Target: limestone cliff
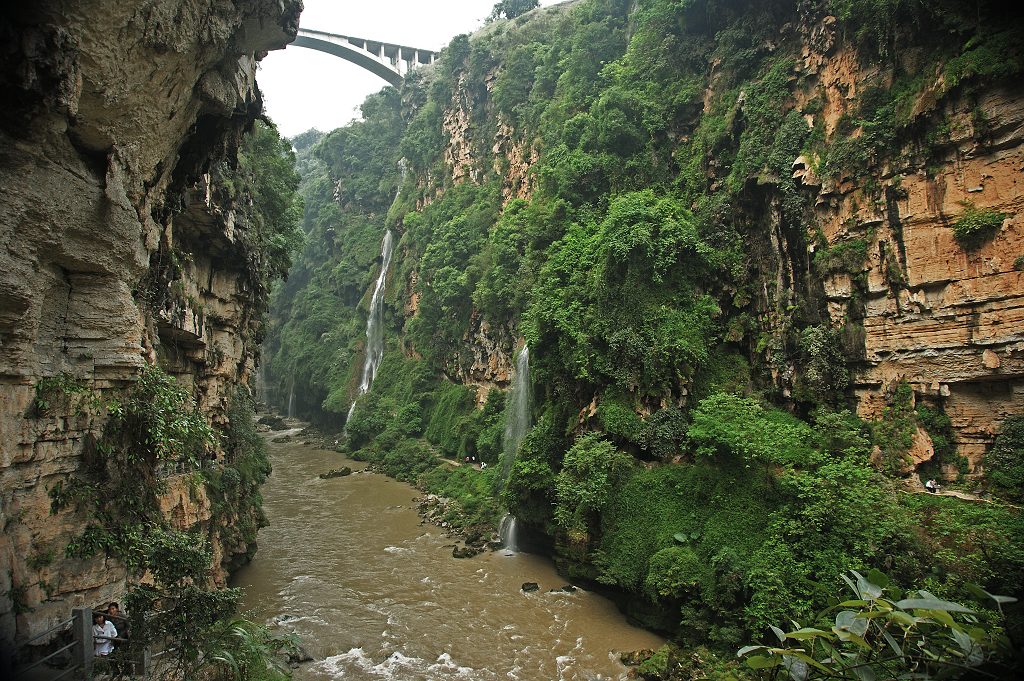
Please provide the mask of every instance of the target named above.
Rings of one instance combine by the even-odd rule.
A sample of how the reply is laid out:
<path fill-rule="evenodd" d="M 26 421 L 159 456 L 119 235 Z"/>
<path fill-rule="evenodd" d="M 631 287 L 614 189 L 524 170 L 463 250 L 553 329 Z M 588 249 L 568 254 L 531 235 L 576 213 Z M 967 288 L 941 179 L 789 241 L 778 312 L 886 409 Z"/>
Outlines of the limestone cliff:
<path fill-rule="evenodd" d="M 779 341 L 756 350 L 756 337 L 747 337 L 750 355 L 772 367 L 771 378 L 783 400 L 792 398 L 805 367 L 782 351 L 795 308 L 802 298 L 821 309 L 826 324 L 841 338 L 850 378 L 848 390 L 855 410 L 864 418 L 879 418 L 898 383 L 909 382 L 917 401 L 943 410 L 952 421 L 958 452 L 975 472 L 1003 419 L 1024 412 L 1024 277 L 1022 270 L 1022 168 L 1024 164 L 1024 88 L 1006 81 L 978 85 L 965 91 L 947 82 L 946 62 L 934 60 L 909 28 L 898 40 L 907 41 L 896 58 L 881 63 L 852 39 L 852 31 L 820 4 L 805 7 L 780 28 L 778 40 L 759 48 L 781 59 L 792 53 L 787 110 L 803 112 L 807 127 L 833 142 L 866 134 L 850 121 L 858 118 L 865 94 L 898 86 L 898 73 L 925 69 L 896 147 L 885 149 L 868 168 L 823 179 L 814 174 L 821 158 L 794 155 L 791 169 L 809 209 L 802 234 L 783 226 L 781 180 L 766 173 L 751 177 L 736 205 L 746 213 L 746 228 L 756 256 L 751 266 L 760 292 L 742 311 L 758 318 L 757 333 Z M 420 183 L 432 202 L 441 192 L 439 186 L 499 181 L 504 201 L 530 197 L 538 181 L 535 167 L 544 142 L 529 126 L 515 125 L 495 101 L 495 85 L 514 65 L 494 63 L 478 83 L 461 73 L 442 116 L 446 177 Z M 506 384 L 514 331 L 491 327 L 474 313 L 450 373 L 466 384 Z M 569 4 L 493 26 L 472 37 L 472 42 L 518 45 L 538 36 Z M 979 248 L 969 248 L 956 241 L 952 227 L 967 210 L 1003 216 L 1002 223 Z M 698 115 L 711 115 L 713 103 L 728 95 L 719 60 L 708 64 L 708 85 L 699 108 L 676 136 L 662 142 L 670 147 L 687 142 Z M 821 266 L 830 250 L 852 245 L 863 250 L 863 258 L 845 268 Z M 742 91 L 728 114 L 737 136 L 751 114 Z M 911 455 L 916 464 L 930 458 L 930 440 L 921 430 Z M 708 173 L 713 188 L 722 184 L 729 171 L 709 154 Z"/>
<path fill-rule="evenodd" d="M 208 173 L 220 158 L 232 159 L 241 133 L 262 110 L 254 78 L 255 64 L 268 50 L 283 47 L 295 33 L 301 4 L 296 0 L 151 0 L 136 2 L 50 0 L 6 10 L 0 31 L 5 47 L 0 59 L 0 85 L 6 104 L 0 115 L 0 184 L 2 190 L 0 280 L 0 522 L 5 527 L 0 546 L 0 640 L 22 640 L 64 618 L 73 606 L 96 604 L 123 593 L 126 572 L 118 561 L 100 556 L 86 560 L 65 559 L 64 548 L 83 522 L 70 511 L 51 516 L 48 490 L 79 468 L 84 453 L 105 425 L 103 416 L 73 400 L 57 401 L 46 410 L 37 409 L 35 388 L 43 378 L 66 377 L 101 397 L 129 387 L 143 365 L 159 361 L 193 389 L 201 407 L 215 422 L 223 420 L 228 393 L 251 377 L 260 333 L 259 300 L 250 270 L 248 247 L 230 206 L 219 205 Z M 248 548 L 219 541 L 220 527 L 210 527 L 211 505 L 204 488 L 189 484 L 191 475 L 171 475 L 160 505 L 178 527 L 202 527 L 215 546 L 214 579 L 222 583 L 233 555 Z"/>
<path fill-rule="evenodd" d="M 901 379 L 911 384 L 918 399 L 942 406 L 955 428 L 959 452 L 976 468 L 1002 420 L 1011 415 L 1024 413 L 1024 278 L 1018 260 L 1024 249 L 1022 170 L 1024 163 L 1024 89 L 1017 85 L 992 85 L 971 96 L 941 96 L 946 89 L 941 70 L 928 71 L 928 84 L 916 100 L 912 119 L 926 128 L 866 177 L 823 183 L 803 174 L 802 184 L 815 194 L 816 214 L 829 246 L 864 238 L 868 257 L 857 272 L 826 274 L 824 283 L 831 323 L 836 329 L 862 316 L 864 354 L 856 358 L 853 386 L 860 415 L 870 418 L 880 417 L 888 390 Z M 798 72 L 818 81 L 824 92 L 823 116 L 828 134 L 834 134 L 840 118 L 857 104 L 855 94 L 876 83 L 892 83 L 893 73 L 861 65 L 849 45 L 841 45 L 834 18 L 826 16 L 805 31 L 809 37 Z M 992 238 L 975 250 L 957 243 L 951 226 L 970 206 L 1000 214 L 1005 218 Z M 921 137 L 933 139 L 927 154 L 922 152 Z M 853 279 L 862 277 L 860 301 Z"/>

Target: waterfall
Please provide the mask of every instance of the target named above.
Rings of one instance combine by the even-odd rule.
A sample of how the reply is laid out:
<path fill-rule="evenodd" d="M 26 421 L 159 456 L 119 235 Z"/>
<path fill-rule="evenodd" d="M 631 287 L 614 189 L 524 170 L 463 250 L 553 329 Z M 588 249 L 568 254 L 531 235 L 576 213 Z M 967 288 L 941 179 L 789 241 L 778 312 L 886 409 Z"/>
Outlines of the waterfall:
<path fill-rule="evenodd" d="M 256 406 L 258 411 L 265 411 L 268 407 L 267 393 L 266 366 L 261 364 L 258 369 L 255 378 L 255 394 Z"/>
<path fill-rule="evenodd" d="M 499 482 L 499 489 L 503 489 L 507 481 L 510 469 L 522 440 L 530 426 L 530 395 L 531 391 L 529 373 L 529 348 L 524 345 L 518 356 L 505 411 L 505 426 L 501 464 L 501 474 Z"/>
<path fill-rule="evenodd" d="M 505 549 L 514 552 L 518 552 L 517 529 L 517 521 L 515 517 L 510 514 L 506 514 L 502 519 L 499 528 L 499 533 L 500 539 Z"/>
<path fill-rule="evenodd" d="M 295 396 L 294 389 L 294 383 L 290 390 L 289 394 L 287 412 L 287 418 L 294 418 L 294 400 Z"/>
<path fill-rule="evenodd" d="M 385 234 L 382 243 L 382 265 L 371 298 L 366 333 L 367 339 L 366 343 L 364 364 L 357 396 L 365 394 L 371 386 L 383 355 L 383 336 L 382 319 L 386 277 L 393 251 L 393 235 L 389 229 Z M 353 416 L 356 404 L 355 399 L 349 409 L 346 423 Z"/>

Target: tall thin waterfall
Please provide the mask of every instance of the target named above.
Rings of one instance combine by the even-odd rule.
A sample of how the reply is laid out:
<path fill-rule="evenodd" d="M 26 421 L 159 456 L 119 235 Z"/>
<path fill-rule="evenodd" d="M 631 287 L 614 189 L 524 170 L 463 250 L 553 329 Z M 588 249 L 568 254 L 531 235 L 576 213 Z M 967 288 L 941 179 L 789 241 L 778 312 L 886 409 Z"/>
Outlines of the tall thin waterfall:
<path fill-rule="evenodd" d="M 267 409 L 268 403 L 267 392 L 266 366 L 262 363 L 258 369 L 255 378 L 255 397 L 257 404 L 257 408 L 261 411 Z"/>
<path fill-rule="evenodd" d="M 386 277 L 393 251 L 393 235 L 389 229 L 382 240 L 382 265 L 371 298 L 366 334 L 367 338 L 363 370 L 357 396 L 365 394 L 371 386 L 383 355 L 383 336 L 382 319 Z M 349 410 L 347 420 L 351 418 L 354 412 L 357 400 L 354 400 Z"/>
<path fill-rule="evenodd" d="M 287 418 L 294 418 L 294 400 L 295 396 L 294 389 L 294 384 L 293 382 L 289 393 L 287 413 Z"/>
<path fill-rule="evenodd" d="M 514 552 L 518 552 L 517 521 L 515 517 L 510 514 L 506 514 L 501 521 L 499 529 L 499 537 L 505 549 Z"/>
<path fill-rule="evenodd" d="M 508 401 L 505 412 L 506 423 L 503 440 L 502 465 L 499 486 L 502 490 L 507 482 L 510 469 L 522 440 L 530 426 L 530 396 L 531 390 L 529 372 L 529 348 L 524 345 L 518 356 Z"/>

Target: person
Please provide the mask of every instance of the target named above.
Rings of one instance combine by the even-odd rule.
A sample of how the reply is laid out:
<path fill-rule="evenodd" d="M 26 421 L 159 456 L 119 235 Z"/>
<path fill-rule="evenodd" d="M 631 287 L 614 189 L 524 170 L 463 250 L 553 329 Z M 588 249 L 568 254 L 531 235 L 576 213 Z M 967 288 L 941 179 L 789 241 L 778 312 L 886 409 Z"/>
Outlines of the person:
<path fill-rule="evenodd" d="M 937 482 L 933 479 L 929 479 L 925 484 L 926 490 L 930 493 L 937 493 L 938 487 Z"/>
<path fill-rule="evenodd" d="M 107 604 L 106 613 L 107 619 L 110 620 L 118 631 L 118 636 L 125 639 L 128 638 L 127 629 L 127 618 L 121 613 L 118 602 L 111 602 Z M 115 649 L 118 647 L 115 644 Z"/>
<path fill-rule="evenodd" d="M 114 645 L 112 639 L 117 637 L 117 631 L 113 623 L 107 620 L 103 612 L 94 613 L 93 637 L 94 639 L 94 652 L 96 656 L 106 657 L 112 652 Z"/>

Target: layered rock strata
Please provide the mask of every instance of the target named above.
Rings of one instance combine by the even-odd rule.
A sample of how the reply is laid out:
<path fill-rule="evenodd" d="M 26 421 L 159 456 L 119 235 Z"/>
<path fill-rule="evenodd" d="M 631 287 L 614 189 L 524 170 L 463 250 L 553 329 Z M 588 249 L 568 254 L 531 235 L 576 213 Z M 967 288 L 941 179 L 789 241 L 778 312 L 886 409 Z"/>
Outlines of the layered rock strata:
<path fill-rule="evenodd" d="M 920 139 L 913 139 L 866 179 L 823 183 L 808 175 L 803 160 L 795 162 L 796 173 L 816 196 L 816 218 L 830 246 L 863 238 L 869 255 L 860 272 L 832 274 L 824 278 L 829 317 L 837 330 L 852 322 L 863 327 L 863 355 L 853 364 L 853 389 L 859 414 L 867 419 L 880 417 L 895 383 L 906 381 L 913 387 L 916 399 L 941 408 L 951 418 L 959 452 L 976 471 L 1004 418 L 1024 412 L 1024 275 L 1019 261 L 1024 249 L 1024 89 L 1018 85 L 990 87 L 970 97 L 941 97 L 944 86 L 941 70 L 917 98 L 912 115 L 914 122 L 941 120 L 946 134 L 934 134 L 924 155 Z M 861 64 L 852 48 L 838 46 L 835 18 L 827 17 L 815 26 L 798 69 L 805 78 L 816 78 L 825 97 L 822 114 L 829 135 L 843 114 L 853 112 L 858 100 L 852 95 L 893 76 Z M 954 237 L 953 225 L 969 209 L 1003 215 L 1002 225 L 978 248 L 967 248 Z"/>
<path fill-rule="evenodd" d="M 159 0 L 136 2 L 50 0 L 7 11 L 11 18 L 0 23 L 4 46 L 0 83 L 7 105 L 0 116 L 0 240 L 0 522 L 4 527 L 0 548 L 0 637 L 6 643 L 25 639 L 67 617 L 72 606 L 96 604 L 123 593 L 126 573 L 118 561 L 101 556 L 82 561 L 65 558 L 64 547 L 82 528 L 83 519 L 70 511 L 51 516 L 48 490 L 80 468 L 84 452 L 103 429 L 106 417 L 90 403 L 68 398 L 39 410 L 35 388 L 44 378 L 65 377 L 100 397 L 129 387 L 144 364 L 158 361 L 193 387 L 201 407 L 215 421 L 223 420 L 228 394 L 251 376 L 260 328 L 247 258 L 231 211 L 219 206 L 203 177 L 215 160 L 231 157 L 240 134 L 262 110 L 253 71 L 266 50 L 283 47 L 296 32 L 299 0 Z M 203 487 L 188 484 L 192 476 L 171 474 L 160 507 L 177 527 L 202 527 L 214 542 L 213 579 L 223 582 L 231 555 L 248 547 L 222 545 L 217 527 L 209 527 L 212 507 Z"/>
<path fill-rule="evenodd" d="M 759 202 L 752 208 L 751 241 L 758 244 L 764 299 L 756 311 L 764 334 L 783 334 L 789 319 L 781 311 L 794 304 L 797 286 L 822 287 L 827 321 L 852 341 L 847 344 L 852 404 L 863 418 L 879 418 L 897 384 L 904 381 L 912 386 L 916 400 L 942 409 L 951 419 L 958 451 L 976 472 L 1003 419 L 1024 412 L 1024 196 L 1024 87 L 1004 84 L 974 90 L 968 97 L 947 93 L 940 67 L 914 103 L 911 125 L 918 132 L 863 176 L 824 181 L 814 175 L 818 159 L 794 158 L 793 169 L 814 207 L 809 232 L 794 240 L 782 232 L 772 180 L 757 179 Z M 832 15 L 787 24 L 780 39 L 800 44 L 793 66 L 793 96 L 787 106 L 802 110 L 811 99 L 820 98 L 820 113 L 805 115 L 809 128 L 820 123 L 829 139 L 838 139 L 837 129 L 844 116 L 856 116 L 860 93 L 893 83 L 893 69 L 862 58 Z M 528 198 L 534 186 L 529 170 L 539 154 L 526 131 L 518 131 L 495 111 L 489 96 L 496 78 L 494 72 L 486 79 L 483 98 L 472 99 L 461 81 L 444 115 L 445 161 L 455 184 L 489 176 L 501 178 L 503 198 Z M 511 363 L 511 343 L 473 319 L 466 334 L 456 373 L 468 385 L 503 384 Z M 858 271 L 821 274 L 812 270 L 819 229 L 830 247 L 856 240 L 865 240 L 868 254 Z M 1006 215 L 993 237 L 976 249 L 967 249 L 954 238 L 952 226 L 968 207 Z M 791 396 L 802 367 L 793 365 L 771 372 L 781 395 Z M 498 116 L 492 137 L 486 139 L 471 120 Z M 714 63 L 703 105 L 708 112 L 717 94 Z M 915 451 L 932 451 L 928 435 L 921 430 Z M 919 53 L 908 49 L 907 60 Z M 931 148 L 921 151 L 927 137 Z"/>

